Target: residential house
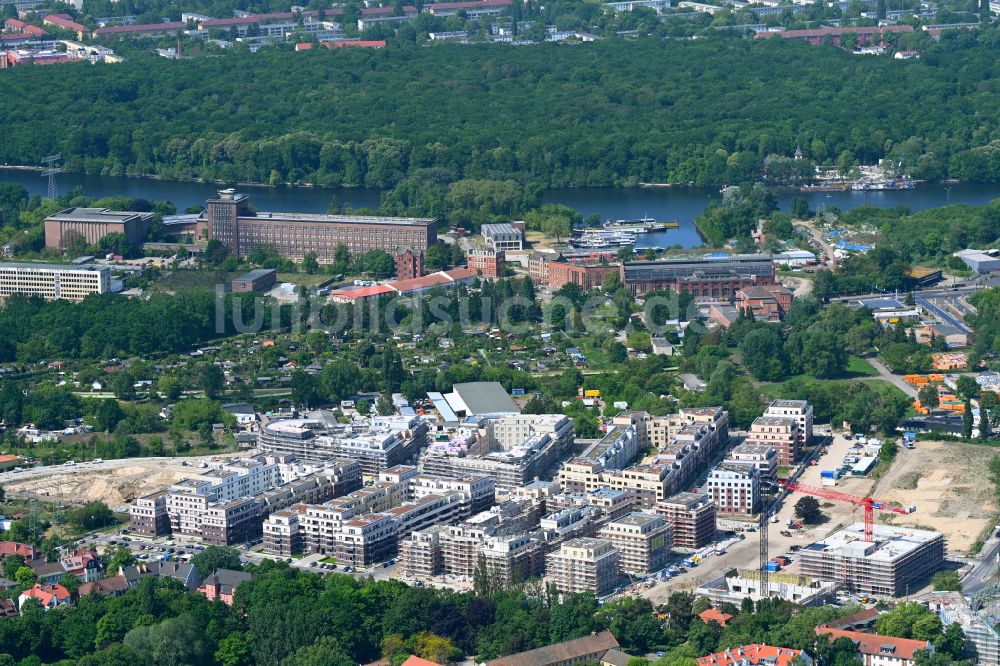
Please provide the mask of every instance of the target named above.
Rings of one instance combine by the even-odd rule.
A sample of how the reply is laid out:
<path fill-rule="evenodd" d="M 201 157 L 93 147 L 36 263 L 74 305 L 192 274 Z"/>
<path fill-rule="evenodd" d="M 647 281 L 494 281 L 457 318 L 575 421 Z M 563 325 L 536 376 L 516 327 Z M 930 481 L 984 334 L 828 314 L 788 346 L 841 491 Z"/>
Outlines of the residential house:
<path fill-rule="evenodd" d="M 17 617 L 19 614 L 17 606 L 13 600 L 7 599 L 0 599 L 0 619 L 4 618 Z"/>
<path fill-rule="evenodd" d="M 226 569 L 217 569 L 203 581 L 197 592 L 210 600 L 219 600 L 229 606 L 233 605 L 235 591 L 241 583 L 251 579 L 251 575 L 245 572 Z"/>
<path fill-rule="evenodd" d="M 822 625 L 815 628 L 816 636 L 828 636 L 831 641 L 841 638 L 847 638 L 856 644 L 864 666 L 915 666 L 916 660 L 915 653 L 922 650 L 933 652 L 933 645 L 925 641 L 892 637 L 876 634 L 832 628 Z"/>
<path fill-rule="evenodd" d="M 620 647 L 619 643 L 611 632 L 605 631 L 524 652 L 510 655 L 489 661 L 485 666 L 569 666 L 575 664 L 583 664 L 594 661 L 600 662 L 607 653 Z"/>
<path fill-rule="evenodd" d="M 195 591 L 198 586 L 197 568 L 193 564 L 166 561 L 164 562 L 140 563 L 121 568 L 119 573 L 125 576 L 129 587 L 134 587 L 142 578 L 151 577 L 164 577 L 171 578 L 179 582 L 190 591 Z"/>
<path fill-rule="evenodd" d="M 24 591 L 18 598 L 18 607 L 23 610 L 25 604 L 29 599 L 36 599 L 45 610 L 58 606 L 71 603 L 71 596 L 68 590 L 60 584 L 46 585 L 36 583 L 34 587 Z"/>
<path fill-rule="evenodd" d="M 124 575 L 120 574 L 115 576 L 108 578 L 85 583 L 80 586 L 78 593 L 80 597 L 95 594 L 99 596 L 119 596 L 129 589 L 127 578 Z"/>
<path fill-rule="evenodd" d="M 697 666 L 790 666 L 800 661 L 808 665 L 813 662 L 805 651 L 761 644 L 750 644 L 725 650 L 724 651 L 695 659 Z"/>

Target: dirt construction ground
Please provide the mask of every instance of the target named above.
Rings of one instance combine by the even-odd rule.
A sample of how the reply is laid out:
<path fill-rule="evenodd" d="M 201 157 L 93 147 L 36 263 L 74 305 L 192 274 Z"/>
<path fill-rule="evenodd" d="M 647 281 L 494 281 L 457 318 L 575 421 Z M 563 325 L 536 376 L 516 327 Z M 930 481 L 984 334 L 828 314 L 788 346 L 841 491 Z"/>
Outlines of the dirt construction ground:
<path fill-rule="evenodd" d="M 98 499 L 113 507 L 128 504 L 139 496 L 153 492 L 182 479 L 206 470 L 193 467 L 201 461 L 209 462 L 213 457 L 199 458 L 148 458 L 104 461 L 100 463 L 79 463 L 73 466 L 54 466 L 27 469 L 20 473 L 8 472 L 0 474 L 0 483 L 10 497 L 47 498 L 72 503 L 81 503 Z M 181 465 L 185 460 L 190 466 Z"/>
<path fill-rule="evenodd" d="M 999 452 L 992 447 L 953 442 L 928 442 L 920 441 L 914 451 L 900 447 L 895 461 L 888 473 L 879 480 L 873 494 L 878 499 L 898 502 L 905 507 L 916 506 L 917 512 L 907 516 L 882 513 L 879 517 L 880 522 L 939 530 L 946 535 L 949 552 L 956 555 L 966 555 L 979 535 L 986 529 L 997 509 L 995 494 L 987 473 L 987 462 Z"/>

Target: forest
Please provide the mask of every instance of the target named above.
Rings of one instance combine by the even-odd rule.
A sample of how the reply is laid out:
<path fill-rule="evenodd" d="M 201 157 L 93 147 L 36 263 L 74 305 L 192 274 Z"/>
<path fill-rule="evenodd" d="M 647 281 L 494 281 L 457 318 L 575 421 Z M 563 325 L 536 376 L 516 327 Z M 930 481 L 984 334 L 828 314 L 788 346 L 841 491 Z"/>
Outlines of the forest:
<path fill-rule="evenodd" d="M 533 580 L 512 589 L 488 589 L 480 581 L 474 594 L 407 586 L 398 581 L 356 580 L 340 573 L 326 576 L 296 571 L 284 563 L 267 561 L 251 570 L 254 578 L 238 586 L 233 608 L 184 591 L 178 582 L 148 578 L 119 597 L 84 597 L 72 605 L 47 611 L 31 607 L 19 617 L 0 622 L 0 666 L 46 664 L 89 666 L 211 664 L 228 666 L 351 666 L 383 657 L 394 666 L 413 653 L 439 662 L 474 654 L 484 660 L 610 629 L 627 652 L 641 655 L 657 649 L 668 652 L 655 666 L 693 666 L 695 657 L 757 641 L 811 651 L 828 664 L 855 664 L 856 649 L 851 641 L 817 642 L 813 627 L 850 612 L 851 608 L 822 607 L 806 609 L 778 600 L 723 605 L 735 618 L 724 628 L 714 621 L 704 624 L 695 616 L 709 605 L 688 592 L 673 593 L 661 611 L 666 619 L 659 619 L 648 599 L 627 598 L 600 606 L 590 594 L 561 595 Z M 879 619 L 879 629 L 885 634 L 933 641 L 937 654 L 919 654 L 916 663 L 921 666 L 961 662 L 965 638 L 956 622 L 945 630 L 937 616 L 918 604 L 903 604 Z"/>
<path fill-rule="evenodd" d="M 126 63 L 113 66 L 22 67 L 4 73 L 0 162 L 35 165 L 44 154 L 63 153 L 68 169 L 117 174 L 150 174 L 179 179 L 203 178 L 234 182 L 290 182 L 390 188 L 405 178 L 433 172 L 436 180 L 510 179 L 539 186 L 614 186 L 651 182 L 711 184 L 756 182 L 764 177 L 765 158 L 790 155 L 800 146 L 808 161 L 849 166 L 889 158 L 919 179 L 955 178 L 979 182 L 1000 180 L 996 91 L 1000 64 L 994 56 L 1000 34 L 990 29 L 944 35 L 942 42 L 923 45 L 921 59 L 860 58 L 832 47 L 816 47 L 779 39 L 751 40 L 716 34 L 697 40 L 609 39 L 587 44 L 545 44 L 516 48 L 499 45 L 395 46 L 381 50 L 317 49 L 303 54 L 273 49 L 264 58 L 248 53 L 170 62 L 138 51 Z"/>

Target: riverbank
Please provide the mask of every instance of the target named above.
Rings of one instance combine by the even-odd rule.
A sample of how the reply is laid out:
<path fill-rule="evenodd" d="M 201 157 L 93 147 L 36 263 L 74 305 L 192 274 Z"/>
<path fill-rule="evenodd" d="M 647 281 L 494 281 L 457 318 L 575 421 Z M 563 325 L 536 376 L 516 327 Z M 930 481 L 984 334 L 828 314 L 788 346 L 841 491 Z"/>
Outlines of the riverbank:
<path fill-rule="evenodd" d="M 678 228 L 660 232 L 643 234 L 637 245 L 639 251 L 648 247 L 686 249 L 702 246 L 704 241 L 693 223 L 708 204 L 721 198 L 718 188 L 675 186 L 657 187 L 581 188 L 557 188 L 542 190 L 541 203 L 561 204 L 571 207 L 584 217 L 596 214 L 601 220 L 649 218 L 678 221 Z M 791 188 L 774 190 L 780 209 L 789 211 L 795 198 L 804 198 L 812 210 L 822 211 L 830 207 L 845 211 L 864 205 L 887 207 L 905 206 L 914 211 L 954 204 L 984 205 L 1000 197 L 1000 184 L 928 184 L 917 189 L 898 191 L 859 191 L 803 193 Z M 57 186 L 62 193 L 79 186 L 92 198 L 116 195 L 171 202 L 181 211 L 189 207 L 204 206 L 207 199 L 215 198 L 220 185 L 229 186 L 233 183 L 183 181 L 150 177 L 131 177 L 63 172 L 56 176 Z M 276 187 L 260 184 L 237 185 L 249 197 L 257 210 L 327 213 L 333 201 L 347 210 L 380 209 L 382 193 L 381 189 L 284 186 Z M 46 196 L 47 179 L 40 177 L 38 167 L 0 167 L 0 180 L 22 185 L 33 195 Z"/>

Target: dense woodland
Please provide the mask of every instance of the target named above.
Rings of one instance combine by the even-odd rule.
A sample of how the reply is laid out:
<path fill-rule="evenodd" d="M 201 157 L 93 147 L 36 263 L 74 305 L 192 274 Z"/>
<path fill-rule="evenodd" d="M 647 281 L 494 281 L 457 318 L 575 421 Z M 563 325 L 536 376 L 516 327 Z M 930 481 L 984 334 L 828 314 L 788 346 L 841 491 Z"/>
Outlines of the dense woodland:
<path fill-rule="evenodd" d="M 48 664 L 92 666 L 215 664 L 226 666 L 349 666 L 385 657 L 395 666 L 412 653 L 440 662 L 473 654 L 484 660 L 610 629 L 626 649 L 636 655 L 659 649 L 669 652 L 656 666 L 693 666 L 695 657 L 731 647 L 758 642 L 810 650 L 828 664 L 856 664 L 855 647 L 850 641 L 817 642 L 813 628 L 854 609 L 827 607 L 805 609 L 776 600 L 725 607 L 735 617 L 726 628 L 698 620 L 694 615 L 707 607 L 707 600 L 676 592 L 662 609 L 666 619 L 660 620 L 648 600 L 631 598 L 600 606 L 590 594 L 560 596 L 534 580 L 514 590 L 491 589 L 478 577 L 476 594 L 407 587 L 398 581 L 361 581 L 339 574 L 323 576 L 295 571 L 283 563 L 266 562 L 253 570 L 254 578 L 238 587 L 234 608 L 183 591 L 178 583 L 146 579 L 119 598 L 86 597 L 74 605 L 47 611 L 36 608 L 0 623 L 0 666 Z M 905 604 L 880 619 L 879 629 L 886 634 L 934 641 L 938 655 L 920 655 L 919 665 L 955 663 L 963 654 L 964 636 L 956 623 L 944 631 L 939 618 L 918 604 Z"/>
<path fill-rule="evenodd" d="M 177 62 L 138 52 L 123 65 L 20 68 L 4 73 L 5 94 L 0 101 L 5 130 L 0 138 L 0 161 L 35 165 L 43 155 L 62 152 L 67 168 L 108 173 L 152 173 L 167 177 L 385 187 L 433 168 L 442 179 L 511 179 L 546 186 L 616 185 L 641 182 L 747 183 L 762 178 L 767 156 L 790 156 L 799 145 L 809 160 L 824 163 L 873 163 L 884 156 L 899 161 L 915 178 L 993 181 L 1000 179 L 995 81 L 1000 68 L 994 50 L 1000 35 L 990 29 L 945 35 L 941 43 L 926 43 L 920 61 L 857 57 L 831 47 L 816 47 L 777 39 L 753 40 L 716 35 L 693 41 L 611 39 L 578 45 L 395 47 L 377 51 L 351 49 L 297 53 L 275 50 L 263 56 L 245 53 Z"/>

